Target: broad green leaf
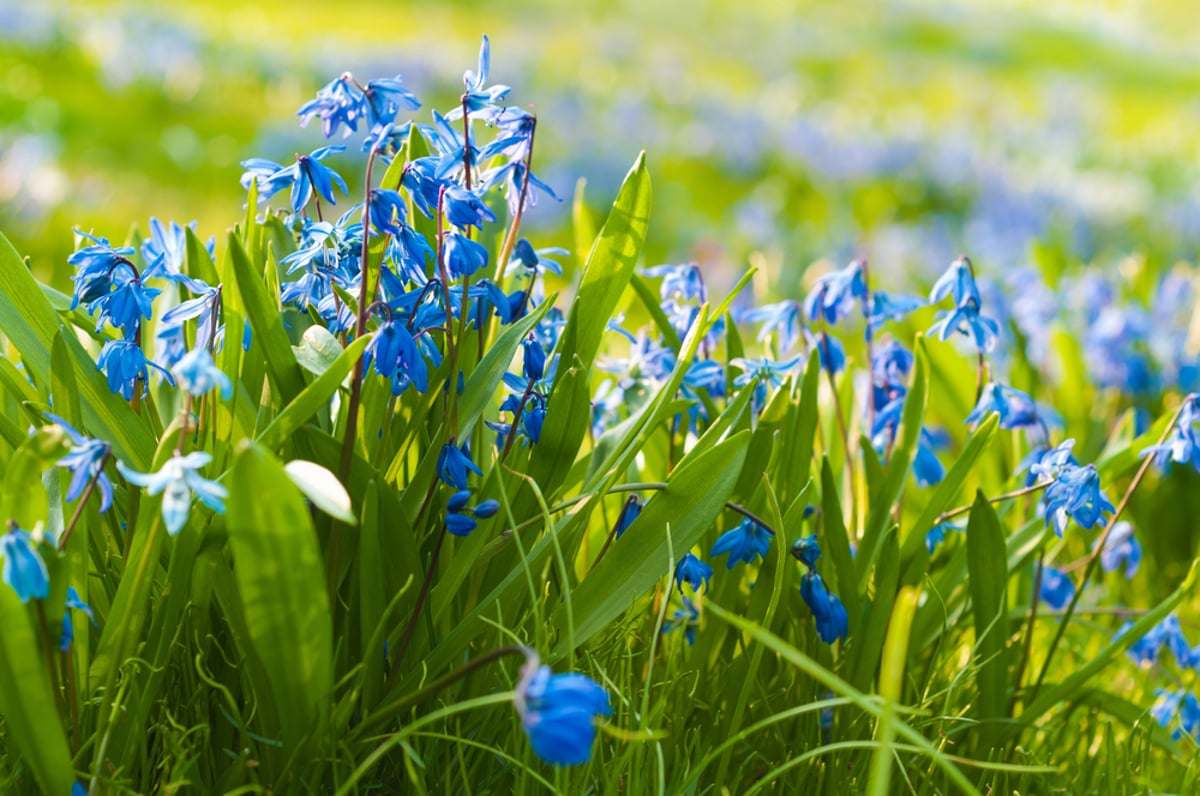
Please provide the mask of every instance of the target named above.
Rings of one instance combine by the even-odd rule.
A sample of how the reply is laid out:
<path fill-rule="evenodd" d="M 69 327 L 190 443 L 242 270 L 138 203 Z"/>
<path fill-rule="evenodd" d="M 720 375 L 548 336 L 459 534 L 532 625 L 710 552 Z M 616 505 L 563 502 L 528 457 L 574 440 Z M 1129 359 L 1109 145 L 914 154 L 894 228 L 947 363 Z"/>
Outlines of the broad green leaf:
<path fill-rule="evenodd" d="M 615 201 L 609 217 L 589 253 L 575 301 L 571 304 L 566 325 L 556 349 L 562 362 L 573 362 L 576 356 L 586 364 L 594 361 L 604 330 L 632 276 L 646 236 L 651 202 L 650 181 L 643 152 L 628 173 Z M 556 379 L 555 389 L 563 376 L 561 371 Z"/>
<path fill-rule="evenodd" d="M 1007 713 L 1008 650 L 1007 589 L 1008 573 L 1004 534 L 994 509 L 981 492 L 977 492 L 971 511 L 967 527 L 966 549 L 976 642 L 975 651 L 978 673 L 975 678 L 979 692 L 975 715 L 982 724 L 980 728 L 981 751 L 985 752 L 998 741 L 999 726 L 995 723 L 1004 719 Z"/>
<path fill-rule="evenodd" d="M 627 610 L 631 602 L 654 585 L 669 565 L 665 526 L 670 523 L 672 543 L 677 558 L 697 542 L 722 510 L 740 473 L 750 437 L 749 432 L 740 432 L 695 458 L 685 458 L 667 481 L 667 487 L 654 495 L 628 530 L 575 589 L 572 596 L 575 623 L 574 642 L 580 645 Z M 564 634 L 554 652 L 554 657 L 562 657 L 570 652 Z M 561 630 L 565 622 L 565 608 L 559 607 L 551 621 Z"/>
<path fill-rule="evenodd" d="M 277 305 L 277 298 L 270 295 L 260 270 L 255 267 L 238 237 L 232 231 L 228 236 L 228 252 L 235 280 L 253 332 L 252 351 L 258 347 L 267 367 L 278 405 L 286 405 L 304 389 L 304 379 L 291 348 Z"/>
<path fill-rule="evenodd" d="M 586 178 L 580 177 L 577 181 L 572 207 L 572 217 L 575 246 L 575 257 L 580 264 L 584 263 L 585 253 L 590 251 L 597 237 L 595 222 L 585 202 Z"/>
<path fill-rule="evenodd" d="M 352 342 L 332 364 L 317 378 L 300 392 L 258 435 L 257 442 L 267 449 L 275 450 L 285 444 L 292 434 L 328 403 L 343 381 L 351 372 L 357 359 L 372 338 L 365 336 Z"/>
<path fill-rule="evenodd" d="M 869 689 L 880 663 L 884 643 L 892 615 L 899 579 L 899 566 L 897 533 L 894 528 L 886 533 L 880 546 L 880 552 L 874 570 L 874 597 L 864 603 L 855 644 L 850 651 L 850 682 L 863 691 Z"/>
<path fill-rule="evenodd" d="M 235 575 L 250 641 L 262 662 L 273 694 L 288 758 L 306 749 L 319 750 L 329 727 L 333 682 L 332 654 L 333 642 L 325 575 L 316 535 L 301 494 L 288 478 L 283 466 L 263 447 L 247 441 L 238 450 L 231 473 L 227 520 Z"/>
<path fill-rule="evenodd" d="M 32 618 L 32 606 L 23 605 L 8 584 L 0 584 L 0 714 L 4 718 L 6 741 L 14 746 L 9 748 L 9 762 L 15 763 L 13 751 L 19 751 L 21 760 L 28 765 L 44 794 L 69 794 L 75 779 L 71 756 L 56 704 L 47 668 L 57 662 L 44 660 Z"/>

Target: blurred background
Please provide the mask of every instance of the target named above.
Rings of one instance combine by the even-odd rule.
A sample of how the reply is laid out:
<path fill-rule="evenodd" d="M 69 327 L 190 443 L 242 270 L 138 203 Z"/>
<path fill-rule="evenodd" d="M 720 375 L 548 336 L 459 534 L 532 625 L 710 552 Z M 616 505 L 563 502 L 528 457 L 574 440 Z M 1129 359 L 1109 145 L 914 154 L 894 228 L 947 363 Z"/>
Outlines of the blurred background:
<path fill-rule="evenodd" d="M 233 0 L 168 4 L 0 0 L 0 228 L 46 279 L 65 284 L 73 225 L 120 241 L 151 217 L 197 222 L 203 238 L 233 223 L 241 202 L 239 160 L 254 156 L 286 161 L 323 143 L 317 125 L 300 130 L 295 110 L 325 83 L 347 69 L 364 79 L 399 74 L 424 103 L 416 119 L 453 106 L 485 32 L 493 39 L 492 81 L 512 85 L 511 102 L 535 107 L 540 118 L 534 167 L 566 201 L 539 203 L 524 228 L 536 244 L 571 246 L 570 207 L 577 179 L 586 178 L 588 204 L 601 214 L 639 150 L 647 149 L 655 193 L 647 262 L 698 260 L 707 267 L 740 271 L 754 251 L 765 255 L 783 291 L 798 290 L 805 266 L 823 257 L 840 265 L 855 254 L 870 255 L 877 278 L 938 273 L 962 250 L 987 272 L 1047 259 L 1117 261 L 1135 251 L 1162 264 L 1194 258 L 1200 221 L 1196 176 L 1200 33 L 1186 4 L 1055 2 L 886 3 L 874 10 L 833 3 L 607 0 L 427 3 L 298 1 L 247 5 Z M 353 183 L 363 157 L 348 153 L 328 161 Z"/>

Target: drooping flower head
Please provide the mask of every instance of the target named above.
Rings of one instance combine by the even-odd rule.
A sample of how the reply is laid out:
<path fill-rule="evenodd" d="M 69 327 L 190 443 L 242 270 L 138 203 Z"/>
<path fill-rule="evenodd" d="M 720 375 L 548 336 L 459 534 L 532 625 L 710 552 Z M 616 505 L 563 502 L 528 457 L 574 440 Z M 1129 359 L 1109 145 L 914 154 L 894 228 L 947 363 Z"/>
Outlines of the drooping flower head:
<path fill-rule="evenodd" d="M 1064 609 L 1075 594 L 1075 587 L 1073 582 L 1067 574 L 1051 566 L 1044 566 L 1041 574 L 1040 599 L 1053 609 L 1058 610 Z"/>
<path fill-rule="evenodd" d="M 9 530 L 0 537 L 0 555 L 3 559 L 2 575 L 4 582 L 14 590 L 22 603 L 26 603 L 31 599 L 47 599 L 49 592 L 49 575 L 45 564 L 30 533 L 11 523 Z"/>
<path fill-rule="evenodd" d="M 771 533 L 756 522 L 745 517 L 737 526 L 722 535 L 714 545 L 709 557 L 728 554 L 727 569 L 731 569 L 739 561 L 753 563 L 756 558 L 765 557 L 772 537 Z"/>
<path fill-rule="evenodd" d="M 161 512 L 165 527 L 170 535 L 176 535 L 185 525 L 190 513 L 193 495 L 215 512 L 221 514 L 225 512 L 224 498 L 228 495 L 225 487 L 198 474 L 198 470 L 209 463 L 212 458 L 208 452 L 196 451 L 185 455 L 174 454 L 157 473 L 141 473 L 133 470 L 120 461 L 117 467 L 126 480 L 134 485 L 146 488 L 147 493 L 151 495 L 163 494 Z"/>
<path fill-rule="evenodd" d="M 85 490 L 88 483 L 94 480 L 101 494 L 100 513 L 106 512 L 111 506 L 113 499 L 113 484 L 104 471 L 104 467 L 111 453 L 111 444 L 87 437 L 57 415 L 46 413 L 48 418 L 63 428 L 71 440 L 72 445 L 67 455 L 58 461 L 57 465 L 66 468 L 73 475 L 65 499 L 70 502 L 79 498 Z"/>
<path fill-rule="evenodd" d="M 232 384 L 228 376 L 217 366 L 206 347 L 200 346 L 186 354 L 173 366 L 172 371 L 180 388 L 194 397 L 200 397 L 215 389 L 219 390 L 222 399 L 227 400 L 232 396 Z"/>
<path fill-rule="evenodd" d="M 845 639 L 848 635 L 848 617 L 845 609 L 839 598 L 830 592 L 820 575 L 811 569 L 802 576 L 800 590 L 803 599 L 813 613 L 819 637 L 826 643 L 831 644 L 839 638 Z"/>
<path fill-rule="evenodd" d="M 677 586 L 682 594 L 683 583 L 688 583 L 694 592 L 698 592 L 702 586 L 707 591 L 709 580 L 713 573 L 712 568 L 689 551 L 676 565 L 674 576 Z"/>
<path fill-rule="evenodd" d="M 556 765 L 580 765 L 591 759 L 596 733 L 596 717 L 612 715 L 608 692 L 591 678 L 577 673 L 553 674 L 549 666 L 541 665 L 536 655 L 531 655 L 522 671 L 522 676 L 515 690 L 514 703 L 535 754 L 544 761 Z"/>

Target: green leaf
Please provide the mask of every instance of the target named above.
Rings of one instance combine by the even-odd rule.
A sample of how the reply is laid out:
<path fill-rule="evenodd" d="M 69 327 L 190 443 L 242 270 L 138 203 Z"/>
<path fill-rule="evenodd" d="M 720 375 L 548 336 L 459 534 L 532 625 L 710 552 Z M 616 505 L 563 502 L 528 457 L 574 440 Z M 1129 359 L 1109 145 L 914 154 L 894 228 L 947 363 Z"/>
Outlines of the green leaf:
<path fill-rule="evenodd" d="M 599 348 L 604 330 L 632 276 L 646 236 L 651 202 L 651 187 L 643 152 L 637 159 L 626 177 L 607 220 L 589 253 L 575 301 L 571 305 L 566 325 L 557 347 L 561 362 L 573 362 L 576 356 L 586 364 L 592 363 Z M 556 379 L 555 388 L 563 376 L 561 371 Z"/>
<path fill-rule="evenodd" d="M 326 327 L 314 324 L 306 329 L 302 335 L 300 345 L 291 347 L 299 365 L 315 376 L 322 376 L 344 351 L 342 344 Z"/>
<path fill-rule="evenodd" d="M 353 368 L 356 361 L 370 341 L 369 335 L 352 342 L 333 363 L 286 406 L 257 437 L 257 442 L 266 448 L 273 450 L 282 446 L 296 430 L 309 420 L 316 412 L 326 405 Z"/>
<path fill-rule="evenodd" d="M 862 611 L 856 643 L 850 652 L 850 682 L 860 689 L 865 690 L 869 688 L 879 664 L 895 601 L 899 577 L 898 543 L 896 530 L 892 528 L 884 537 L 874 572 L 874 598 L 866 603 Z"/>
<path fill-rule="evenodd" d="M 976 641 L 975 648 L 979 696 L 976 706 L 976 716 L 982 724 L 980 734 L 983 752 L 997 744 L 999 722 L 1006 717 L 1008 700 L 1007 690 L 1008 658 L 1007 583 L 1008 579 L 1007 554 L 1003 530 L 993 507 L 981 492 L 977 492 L 969 517 L 966 544 L 969 579 Z"/>
<path fill-rule="evenodd" d="M 231 474 L 228 507 L 229 543 L 233 555 L 235 575 L 250 642 L 263 665 L 271 688 L 288 758 L 301 753 L 304 748 L 320 749 L 329 727 L 333 685 L 332 632 L 324 570 L 315 532 L 302 496 L 288 478 L 283 466 L 262 446 L 248 442 L 238 448 Z"/>
<path fill-rule="evenodd" d="M 859 620 L 861 602 L 856 568 L 843 518 L 842 509 L 838 496 L 835 478 L 827 456 L 822 458 L 821 478 L 823 537 L 822 543 L 832 562 L 836 576 L 836 591 L 846 608 L 851 634 L 855 633 Z"/>
<path fill-rule="evenodd" d="M 2 492 L 0 496 L 0 532 L 4 531 L 3 524 L 14 520 L 22 529 L 31 530 L 38 523 L 46 519 L 49 506 L 47 492 L 42 480 L 43 471 L 51 468 L 67 451 L 65 432 L 58 426 L 46 426 L 39 429 L 17 448 L 4 471 Z"/>
<path fill-rule="evenodd" d="M 75 781 L 74 770 L 63 726 L 59 719 L 48 671 L 56 662 L 45 660 L 39 651 L 42 647 L 36 636 L 29 606 L 23 605 L 13 590 L 7 584 L 0 584 L 0 713 L 4 717 L 6 741 L 15 745 L 24 763 L 28 765 L 43 793 L 52 794 L 69 794 Z"/>
<path fill-rule="evenodd" d="M 253 331 L 252 346 L 260 348 L 279 405 L 285 405 L 294 399 L 304 388 L 304 379 L 291 348 L 277 304 L 277 298 L 270 295 L 261 273 L 254 266 L 237 236 L 231 231 L 228 236 L 228 250 L 237 287 Z"/>
<path fill-rule="evenodd" d="M 576 645 L 582 644 L 629 608 L 631 601 L 652 587 L 662 575 L 668 559 L 668 542 L 665 532 L 666 525 L 670 523 L 672 542 L 677 558 L 696 543 L 722 510 L 740 473 L 750 437 L 744 430 L 695 458 L 686 457 L 668 479 L 666 488 L 655 494 L 622 538 L 588 574 L 572 593 L 575 627 L 574 638 Z M 565 606 L 560 606 L 551 621 L 561 631 L 565 626 Z M 565 634 L 553 652 L 556 658 L 569 654 Z"/>

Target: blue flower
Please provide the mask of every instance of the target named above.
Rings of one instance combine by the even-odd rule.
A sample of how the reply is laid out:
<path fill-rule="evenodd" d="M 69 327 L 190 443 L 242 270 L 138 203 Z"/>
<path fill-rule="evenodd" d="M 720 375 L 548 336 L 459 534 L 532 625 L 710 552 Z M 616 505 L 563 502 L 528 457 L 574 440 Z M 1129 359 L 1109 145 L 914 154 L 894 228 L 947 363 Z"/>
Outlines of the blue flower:
<path fill-rule="evenodd" d="M 510 87 L 503 85 L 486 86 L 490 71 L 490 39 L 484 34 L 478 57 L 478 71 L 466 70 L 463 79 L 465 90 L 461 101 L 466 108 L 468 115 L 472 116 L 481 111 L 489 110 L 509 93 Z M 463 111 L 461 106 L 447 114 L 447 119 L 458 119 L 462 117 Z"/>
<path fill-rule="evenodd" d="M 898 321 L 908 314 L 925 305 L 925 301 L 918 297 L 905 295 L 893 296 L 881 290 L 876 290 L 871 293 L 871 308 L 868 315 L 868 329 L 872 332 L 876 331 L 888 321 Z"/>
<path fill-rule="evenodd" d="M 305 103 L 296 114 L 302 117 L 301 127 L 305 127 L 314 116 L 322 119 L 322 133 L 327 138 L 331 138 L 343 124 L 346 128 L 342 137 L 348 137 L 357 130 L 358 121 L 366 115 L 367 108 L 366 97 L 358 87 L 350 74 L 346 73 L 322 87 L 315 98 Z"/>
<path fill-rule="evenodd" d="M 928 487 L 940 483 L 945 476 L 945 468 L 938 459 L 934 451 L 933 438 L 926 429 L 922 428 L 920 433 L 917 450 L 913 462 L 913 476 L 917 484 L 922 487 Z"/>
<path fill-rule="evenodd" d="M 872 378 L 875 385 L 886 389 L 894 387 L 904 388 L 914 363 L 914 355 L 902 345 L 889 337 L 872 348 Z"/>
<path fill-rule="evenodd" d="M 676 265 L 666 264 L 645 268 L 643 274 L 653 278 L 663 278 L 660 288 L 660 297 L 666 299 L 676 295 L 686 301 L 696 301 L 703 303 L 706 299 L 706 290 L 701 272 L 696 262 Z"/>
<path fill-rule="evenodd" d="M 1086 530 L 1098 524 L 1104 525 L 1103 512 L 1114 512 L 1114 507 L 1100 487 L 1099 476 L 1094 466 L 1090 464 L 1082 467 L 1065 466 L 1056 479 L 1046 490 L 1044 498 L 1046 525 L 1053 523 L 1057 534 L 1061 537 L 1066 526 L 1068 516 Z"/>
<path fill-rule="evenodd" d="M 224 486 L 200 476 L 197 470 L 210 462 L 212 458 L 208 452 L 196 451 L 183 456 L 175 453 L 157 473 L 140 473 L 118 462 L 117 467 L 126 480 L 135 485 L 146 488 L 148 495 L 163 493 L 161 512 L 166 529 L 171 536 L 176 535 L 184 526 L 189 516 L 193 495 L 215 512 L 221 514 L 225 512 L 224 498 L 228 495 Z"/>
<path fill-rule="evenodd" d="M 507 163 L 486 170 L 480 177 L 480 190 L 485 193 L 500 183 L 504 183 L 504 195 L 510 217 L 517 214 L 524 192 L 525 208 L 536 206 L 538 195 L 542 192 L 557 201 L 561 201 L 552 188 L 531 171 L 527 171 L 524 161 L 515 158 Z M 492 147 L 488 147 L 481 153 L 481 157 L 488 154 Z"/>
<path fill-rule="evenodd" d="M 514 703 L 535 754 L 544 761 L 556 765 L 580 765 L 590 760 L 596 733 L 596 716 L 610 716 L 612 712 L 607 691 L 586 675 L 574 673 L 553 675 L 549 666 L 540 665 L 536 656 L 532 656 L 522 670 L 522 677 L 515 690 Z"/>
<path fill-rule="evenodd" d="M 68 502 L 78 499 L 84 491 L 88 483 L 95 479 L 101 494 L 100 512 L 103 513 L 111 507 L 113 499 L 113 486 L 108 476 L 104 471 L 105 464 L 111 452 L 111 444 L 84 436 L 62 418 L 54 414 L 46 413 L 47 417 L 63 428 L 72 441 L 72 445 L 67 455 L 58 461 L 57 465 L 68 469 L 72 477 L 66 496 Z"/>
<path fill-rule="evenodd" d="M 805 313 L 811 322 L 821 319 L 830 324 L 835 324 L 850 312 L 856 300 L 866 295 L 866 285 L 863 274 L 863 261 L 855 260 L 844 268 L 825 275 L 816 280 L 804 303 Z"/>
<path fill-rule="evenodd" d="M 472 494 L 469 489 L 461 489 L 453 494 L 447 503 L 446 530 L 451 533 L 460 536 L 468 536 L 477 526 L 476 519 L 485 519 L 495 515 L 501 506 L 497 501 L 492 499 L 486 500 L 473 507 L 467 506 Z"/>
<path fill-rule="evenodd" d="M 478 242 L 474 241 L 459 233 L 455 232 L 445 237 L 443 255 L 450 280 L 461 279 L 487 267 L 489 259 L 489 254 L 487 248 Z"/>
<path fill-rule="evenodd" d="M 563 272 L 561 264 L 554 260 L 550 259 L 545 255 L 557 255 L 564 256 L 570 253 L 566 250 L 558 247 L 543 248 L 535 250 L 527 239 L 522 238 L 517 241 L 513 249 L 513 255 L 510 263 L 519 263 L 526 271 L 530 275 L 549 272 L 561 276 Z"/>
<path fill-rule="evenodd" d="M 131 272 L 120 271 L 114 274 L 112 282 L 112 290 L 95 299 L 88 306 L 90 313 L 98 309 L 96 331 L 100 332 L 106 321 L 125 332 L 127 336 L 132 336 L 140 326 L 143 318 L 148 319 L 152 317 L 152 301 L 162 292 L 158 289 L 146 288 L 139 277 Z"/>
<path fill-rule="evenodd" d="M 162 373 L 170 384 L 175 382 L 167 371 L 154 363 L 147 360 L 140 347 L 132 339 L 109 340 L 101 349 L 96 368 L 105 372 L 108 385 L 112 392 L 121 394 L 127 401 L 133 400 L 135 393 L 144 396 L 148 390 L 148 367 L 153 367 Z"/>
<path fill-rule="evenodd" d="M 835 375 L 843 371 L 845 367 L 845 351 L 841 342 L 837 337 L 827 334 L 816 335 L 808 333 L 806 337 L 810 346 L 817 348 L 820 367 L 824 370 Z"/>
<path fill-rule="evenodd" d="M 177 378 L 180 389 L 195 397 L 200 397 L 214 389 L 219 389 L 222 399 L 227 400 L 232 396 L 232 385 L 229 378 L 215 363 L 211 355 L 205 347 L 197 347 L 182 357 L 171 370 Z"/>
<path fill-rule="evenodd" d="M 75 309 L 81 302 L 87 304 L 105 295 L 111 290 L 113 273 L 119 265 L 131 266 L 128 258 L 136 252 L 132 247 L 113 248 L 105 238 L 93 236 L 76 229 L 77 234 L 94 244 L 80 249 L 68 256 L 68 263 L 77 267 L 78 271 L 72 278 L 75 284 L 70 309 Z"/>
<path fill-rule="evenodd" d="M 204 283 L 186 274 L 182 271 L 187 255 L 187 237 L 185 228 L 172 220 L 168 229 L 156 218 L 150 218 L 151 237 L 142 244 L 142 257 L 146 264 L 142 274 L 142 279 L 163 278 L 181 283 L 194 293 L 204 292 L 209 287 Z M 210 258 L 214 255 L 215 238 L 210 237 L 205 245 Z M 197 223 L 193 221 L 188 226 L 194 231 Z"/>
<path fill-rule="evenodd" d="M 797 538 L 794 542 L 790 553 L 810 569 L 814 568 L 817 560 L 821 557 L 821 551 L 818 540 L 818 535 L 814 533 L 806 537 Z"/>
<path fill-rule="evenodd" d="M 1172 731 L 1172 740 L 1178 740 L 1184 732 L 1196 737 L 1200 728 L 1200 702 L 1193 693 L 1181 689 L 1174 691 L 1167 691 L 1163 689 L 1156 689 L 1157 700 L 1150 712 L 1152 718 L 1164 728 L 1169 728 L 1177 716 L 1181 725 Z"/>
<path fill-rule="evenodd" d="M 748 518 L 744 518 L 737 526 L 723 534 L 714 545 L 709 557 L 728 554 L 727 569 L 731 569 L 739 561 L 753 563 L 756 558 L 764 557 L 769 548 L 772 536 L 765 528 Z"/>
<path fill-rule="evenodd" d="M 407 206 L 405 200 L 397 191 L 385 189 L 371 189 L 368 210 L 368 215 L 371 227 L 369 234 L 373 237 L 379 234 L 389 234 L 395 236 L 404 235 L 404 224 L 407 214 Z"/>
<path fill-rule="evenodd" d="M 699 625 L 699 609 L 688 597 L 682 597 L 682 608 L 676 609 L 664 623 L 662 633 L 668 633 L 678 628 L 683 628 L 686 642 L 689 646 L 694 645 Z"/>
<path fill-rule="evenodd" d="M 1200 418 L 1200 396 L 1192 394 L 1185 398 L 1184 404 L 1167 440 L 1162 445 L 1151 445 L 1141 451 L 1138 458 L 1153 454 L 1155 466 L 1162 472 L 1172 462 L 1192 465 L 1200 472 L 1200 436 L 1196 433 L 1195 424 Z"/>
<path fill-rule="evenodd" d="M 620 539 L 623 534 L 640 514 L 644 504 L 640 497 L 637 494 L 629 496 L 626 500 L 618 517 L 614 530 L 616 539 Z"/>
<path fill-rule="evenodd" d="M 935 323 L 929 328 L 929 334 L 944 341 L 957 332 L 970 337 L 979 351 L 986 353 L 991 352 L 995 347 L 1000 334 L 999 324 L 993 319 L 981 314 L 976 304 L 970 303 L 948 310 L 939 311 L 935 317 Z"/>
<path fill-rule="evenodd" d="M 447 217 L 450 223 L 462 230 L 473 225 L 482 231 L 484 223 L 496 222 L 496 216 L 478 196 L 471 192 L 456 186 L 452 186 L 443 193 L 443 202 Z"/>
<path fill-rule="evenodd" d="M 964 256 L 960 256 L 950 265 L 948 269 L 937 281 L 932 288 L 929 299 L 931 304 L 936 304 L 948 295 L 952 296 L 956 306 L 962 306 L 972 302 L 977 308 L 981 303 L 980 296 L 975 281 L 970 261 Z"/>
<path fill-rule="evenodd" d="M 308 155 L 298 156 L 295 163 L 287 167 L 262 159 L 250 159 L 241 164 L 248 170 L 241 176 L 242 187 L 249 187 L 251 181 L 257 181 L 260 202 L 265 202 L 282 189 L 291 188 L 290 202 L 294 213 L 299 214 L 312 198 L 314 191 L 332 205 L 336 203 L 332 189 L 336 184 L 345 195 L 349 190 L 341 176 L 319 162 L 330 155 L 345 150 L 344 146 L 327 146 L 315 150 Z"/>
<path fill-rule="evenodd" d="M 425 360 L 421 355 L 415 339 L 403 323 L 388 320 L 379 327 L 364 352 L 366 359 L 365 368 L 373 368 L 379 374 L 392 380 L 392 393 L 398 396 L 410 385 L 423 394 L 428 388 L 428 368 Z"/>
<path fill-rule="evenodd" d="M 1017 474 L 1027 470 L 1026 486 L 1031 486 L 1039 480 L 1051 480 L 1057 478 L 1066 466 L 1075 467 L 1080 464 L 1073 455 L 1072 450 L 1075 443 L 1075 439 L 1068 439 L 1053 448 L 1036 448 L 1027 455 L 1018 466 Z"/>
<path fill-rule="evenodd" d="M 800 339 L 803 323 L 800 304 L 793 300 L 786 300 L 781 302 L 757 307 L 741 312 L 738 321 L 762 324 L 756 339 L 763 343 L 773 332 L 780 353 L 790 351 Z"/>
<path fill-rule="evenodd" d="M 674 577 L 681 594 L 684 583 L 690 584 L 694 592 L 698 592 L 702 585 L 707 592 L 710 578 L 714 572 L 711 567 L 689 552 L 679 560 L 675 569 Z"/>
<path fill-rule="evenodd" d="M 1114 525 L 1108 535 L 1101 553 L 1101 566 L 1105 572 L 1111 572 L 1124 565 L 1124 576 L 1128 579 L 1135 575 L 1139 567 L 1142 556 L 1142 548 L 1135 535 L 1132 524 L 1126 521 L 1120 521 Z"/>
<path fill-rule="evenodd" d="M 1028 394 L 1008 386 L 992 382 L 984 386 L 978 402 L 964 422 L 968 424 L 975 424 L 986 418 L 992 412 L 997 412 L 1000 416 L 999 428 L 1012 429 L 1042 425 L 1043 421 L 1036 403 Z"/>
<path fill-rule="evenodd" d="M 482 471 L 471 459 L 465 443 L 460 447 L 456 445 L 453 440 L 444 445 L 438 457 L 437 466 L 438 473 L 443 482 L 459 490 L 467 488 L 468 471 L 473 472 L 478 476 L 482 476 Z"/>
<path fill-rule="evenodd" d="M 1061 571 L 1051 566 L 1043 566 L 1040 590 L 1040 599 L 1052 608 L 1058 610 L 1065 608 L 1075 594 L 1075 587 L 1070 577 Z"/>
<path fill-rule="evenodd" d="M 845 608 L 837 596 L 829 592 L 822 578 L 814 570 L 810 570 L 802 576 L 800 590 L 803 599 L 813 613 L 819 637 L 826 643 L 831 644 L 839 638 L 845 639 L 848 635 L 848 618 Z"/>
<path fill-rule="evenodd" d="M 68 586 L 65 607 L 69 610 L 64 610 L 63 623 L 59 647 L 62 652 L 68 652 L 74 637 L 73 625 L 69 609 L 82 610 L 94 626 L 96 623 L 94 614 L 91 608 L 81 599 L 73 586 Z"/>
<path fill-rule="evenodd" d="M 46 599 L 49 591 L 49 578 L 46 566 L 30 534 L 10 523 L 10 530 L 0 537 L 0 554 L 3 558 L 2 574 L 4 582 L 14 590 L 22 603 L 27 603 L 30 598 Z"/>
<path fill-rule="evenodd" d="M 943 522 L 931 528 L 927 534 L 925 539 L 927 550 L 931 555 L 938 545 L 945 541 L 947 532 L 961 532 L 965 529 L 948 522 Z"/>

